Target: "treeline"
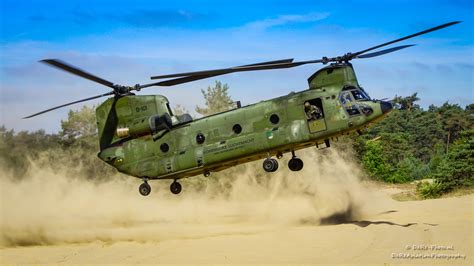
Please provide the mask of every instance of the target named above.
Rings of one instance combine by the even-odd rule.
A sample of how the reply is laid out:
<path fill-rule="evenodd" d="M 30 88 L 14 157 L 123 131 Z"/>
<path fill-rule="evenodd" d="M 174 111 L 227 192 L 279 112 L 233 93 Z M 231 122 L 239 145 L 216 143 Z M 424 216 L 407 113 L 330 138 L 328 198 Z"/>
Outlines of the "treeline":
<path fill-rule="evenodd" d="M 456 104 L 445 103 L 439 107 L 433 105 L 429 106 L 428 110 L 424 110 L 415 102 L 419 100 L 416 93 L 408 97 L 395 97 L 394 102 L 395 108 L 389 116 L 369 129 L 362 135 L 354 138 L 354 147 L 365 170 L 373 178 L 393 183 L 403 183 L 423 179 L 434 179 L 434 182 L 422 184 L 418 191 L 425 197 L 434 197 L 458 187 L 473 185 L 474 167 L 474 103 L 463 108 Z"/>
<path fill-rule="evenodd" d="M 93 180 L 105 180 L 114 175 L 117 171 L 99 160 L 97 157 L 98 149 L 98 140 L 94 108 L 85 106 L 81 110 L 75 111 L 69 111 L 67 120 L 61 122 L 61 126 L 62 130 L 56 134 L 47 134 L 44 130 L 40 130 L 31 132 L 27 131 L 14 132 L 14 130 L 5 128 L 5 126 L 0 126 L 0 165 L 3 171 L 9 171 L 10 175 L 19 180 L 25 177 L 33 164 L 39 167 L 47 167 L 54 171 L 66 171 L 68 175 L 84 177 Z"/>
<path fill-rule="evenodd" d="M 419 190 L 423 197 L 435 197 L 459 187 L 473 186 L 474 166 L 474 103 L 462 109 L 459 105 L 446 103 L 439 107 L 431 105 L 426 111 L 416 104 L 419 97 L 415 94 L 408 97 L 398 97 L 394 99 L 395 109 L 385 119 L 366 130 L 359 136 L 355 135 L 346 139 L 345 150 L 350 142 L 358 160 L 369 176 L 378 180 L 394 183 L 402 183 L 429 178 L 435 181 L 421 185 Z M 32 132 L 22 131 L 17 133 L 4 127 L 0 127 L 0 164 L 4 171 L 11 171 L 16 178 L 21 179 L 34 163 L 40 167 L 45 166 L 59 170 L 67 169 L 71 174 L 85 177 L 92 180 L 104 180 L 116 175 L 117 171 L 97 158 L 98 140 L 94 107 L 84 107 L 80 110 L 69 112 L 68 119 L 61 122 L 61 131 L 56 134 L 47 134 L 42 130 Z M 205 107 L 196 107 L 196 112 L 206 115 L 227 110 L 233 107 L 234 103 L 228 93 L 228 86 L 217 81 L 215 85 L 202 91 L 205 102 Z M 178 106 L 175 113 L 187 112 L 183 107 Z"/>

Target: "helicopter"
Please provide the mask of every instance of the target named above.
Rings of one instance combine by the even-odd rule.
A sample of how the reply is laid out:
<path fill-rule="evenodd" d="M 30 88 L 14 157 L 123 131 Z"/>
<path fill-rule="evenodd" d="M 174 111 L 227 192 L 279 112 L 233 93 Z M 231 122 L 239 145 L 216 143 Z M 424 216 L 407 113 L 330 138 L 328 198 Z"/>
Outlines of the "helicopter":
<path fill-rule="evenodd" d="M 190 177 L 202 174 L 207 177 L 212 173 L 244 163 L 263 159 L 262 167 L 265 172 L 275 172 L 279 167 L 278 159 L 282 158 L 284 153 L 291 153 L 291 158 L 288 162 L 288 168 L 292 171 L 299 171 L 303 169 L 304 164 L 302 159 L 296 156 L 296 151 L 313 146 L 325 145 L 330 148 L 330 141 L 340 136 L 356 132 L 384 118 L 393 108 L 391 101 L 372 99 L 359 84 L 350 61 L 354 59 L 365 59 L 383 55 L 413 46 L 411 44 L 373 51 L 395 43 L 460 23 L 460 21 L 453 21 L 356 52 L 334 57 L 324 57 L 315 60 L 299 61 L 292 59 L 277 60 L 227 68 L 153 76 L 150 79 L 166 79 L 161 81 L 141 85 L 127 86 L 118 85 L 57 59 L 46 59 L 41 62 L 113 89 L 110 92 L 64 104 L 24 117 L 29 118 L 66 106 L 106 96 L 111 96 L 96 108 L 96 116 L 100 151 L 97 156 L 120 172 L 142 179 L 143 183 L 139 187 L 139 193 L 145 197 L 152 191 L 148 181 L 158 179 L 172 180 L 170 191 L 174 194 L 179 194 L 182 189 L 179 179 Z M 327 65 L 318 70 L 308 78 L 308 89 L 298 92 L 292 92 L 287 95 L 244 106 L 237 102 L 237 106 L 230 110 L 193 120 L 190 114 L 175 115 L 171 109 L 168 99 L 161 95 L 136 95 L 132 92 L 155 86 L 171 86 L 231 73 L 262 70 L 282 69 L 317 63 Z"/>

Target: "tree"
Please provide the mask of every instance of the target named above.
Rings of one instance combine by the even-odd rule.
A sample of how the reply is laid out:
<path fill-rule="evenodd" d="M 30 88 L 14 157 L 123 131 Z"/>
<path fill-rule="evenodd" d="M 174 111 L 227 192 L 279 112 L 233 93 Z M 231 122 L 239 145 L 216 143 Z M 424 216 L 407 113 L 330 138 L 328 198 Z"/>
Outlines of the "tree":
<path fill-rule="evenodd" d="M 474 117 L 473 113 L 474 105 L 470 104 L 464 109 L 457 105 L 446 103 L 439 107 L 432 105 L 425 111 L 413 102 L 419 100 L 416 93 L 407 97 L 397 96 L 395 100 L 396 107 L 387 118 L 369 128 L 366 134 L 356 137 L 354 147 L 359 153 L 365 169 L 370 175 L 375 176 L 389 182 L 406 182 L 435 175 L 441 172 L 447 178 L 456 173 L 457 169 L 467 169 L 461 165 L 453 168 L 448 165 L 455 165 L 453 158 L 449 164 L 446 158 L 454 156 L 449 144 L 460 138 L 461 132 L 472 129 Z M 380 136 L 380 148 L 366 141 Z M 465 162 L 460 156 L 458 164 Z M 450 186 L 457 187 L 460 183 L 454 183 Z"/>
<path fill-rule="evenodd" d="M 70 144 L 74 143 L 77 139 L 87 139 L 91 140 L 96 141 L 97 135 L 97 127 L 95 115 L 95 111 L 94 107 L 83 106 L 80 110 L 76 111 L 70 110 L 68 114 L 68 120 L 61 120 L 61 126 L 62 130 L 59 134 L 65 142 Z"/>
<path fill-rule="evenodd" d="M 362 161 L 364 167 L 371 176 L 377 179 L 385 180 L 387 177 L 390 170 L 390 166 L 387 161 L 382 151 L 383 150 L 382 145 L 379 141 L 366 141 L 366 151 L 363 156 Z"/>
<path fill-rule="evenodd" d="M 449 151 L 449 145 L 459 137 L 461 131 L 465 130 L 472 127 L 474 122 L 474 117 L 467 113 L 471 112 L 467 107 L 464 111 L 458 104 L 450 104 L 447 102 L 437 109 L 438 117 L 441 121 L 444 129 L 446 133 L 446 141 L 445 139 L 446 147 L 446 153 L 450 152 Z"/>
<path fill-rule="evenodd" d="M 437 171 L 433 176 L 441 185 L 443 192 L 447 192 L 457 187 L 468 186 L 474 185 L 474 130 L 463 131 L 460 138 L 454 142 L 448 154 L 444 158 L 439 165 Z"/>
<path fill-rule="evenodd" d="M 417 101 L 421 100 L 417 97 L 417 93 L 415 93 L 410 96 L 405 97 L 397 96 L 395 97 L 393 101 L 399 110 L 406 110 L 410 111 L 414 108 L 419 108 L 419 106 L 413 103 L 416 101 Z"/>
<path fill-rule="evenodd" d="M 187 109 L 184 107 L 178 104 L 179 105 L 176 105 L 173 109 L 173 114 L 176 116 L 178 116 L 189 113 Z"/>
<path fill-rule="evenodd" d="M 219 81 L 216 81 L 214 87 L 209 86 L 206 91 L 201 89 L 201 91 L 205 100 L 205 106 L 207 107 L 202 107 L 196 106 L 196 112 L 200 114 L 205 116 L 225 111 L 231 109 L 233 105 L 233 101 L 228 94 L 228 90 L 229 88 L 227 84 L 223 84 Z"/>
<path fill-rule="evenodd" d="M 5 129 L 5 126 L 0 126 L 0 165 L 3 169 L 11 171 L 15 177 L 20 179 L 27 171 L 30 165 L 30 160 L 37 160 L 41 154 L 49 150 L 54 150 L 60 148 L 59 137 L 55 134 L 48 134 L 43 130 L 33 131 L 35 132 L 21 131 L 16 133 L 12 130 Z"/>

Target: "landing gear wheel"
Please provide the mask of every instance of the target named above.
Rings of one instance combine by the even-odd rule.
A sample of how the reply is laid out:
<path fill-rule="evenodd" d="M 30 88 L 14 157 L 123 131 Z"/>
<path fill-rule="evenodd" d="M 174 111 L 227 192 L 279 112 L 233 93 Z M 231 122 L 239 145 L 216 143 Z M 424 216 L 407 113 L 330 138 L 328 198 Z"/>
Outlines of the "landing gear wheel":
<path fill-rule="evenodd" d="M 146 182 L 144 183 L 142 183 L 139 187 L 139 192 L 142 196 L 146 196 L 150 194 L 151 190 L 151 189 L 150 185 Z"/>
<path fill-rule="evenodd" d="M 275 172 L 278 168 L 278 161 L 276 159 L 272 158 L 268 158 L 263 161 L 263 169 L 267 172 Z"/>
<path fill-rule="evenodd" d="M 303 162 L 300 158 L 296 157 L 294 157 L 288 161 L 288 166 L 291 171 L 300 171 L 303 167 L 304 166 Z"/>
<path fill-rule="evenodd" d="M 182 188 L 181 184 L 179 183 L 175 180 L 170 186 L 170 191 L 174 194 L 179 194 L 181 192 Z"/>
<path fill-rule="evenodd" d="M 273 158 L 269 159 L 273 162 L 274 166 L 273 170 L 272 168 L 272 172 L 278 171 L 277 170 L 279 166 L 279 164 L 277 160 Z"/>

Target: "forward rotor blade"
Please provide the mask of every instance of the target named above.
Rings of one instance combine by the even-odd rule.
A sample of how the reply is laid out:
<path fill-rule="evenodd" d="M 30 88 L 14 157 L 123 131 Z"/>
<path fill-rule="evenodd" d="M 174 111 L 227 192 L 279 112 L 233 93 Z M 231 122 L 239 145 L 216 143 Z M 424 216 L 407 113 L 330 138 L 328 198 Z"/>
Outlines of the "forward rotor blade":
<path fill-rule="evenodd" d="M 195 74 L 178 78 L 155 83 L 152 85 L 165 86 L 171 86 L 189 82 L 221 75 L 237 72 L 274 69 L 289 68 L 311 63 L 321 63 L 323 60 L 312 60 L 310 61 L 292 62 L 275 64 L 263 65 L 253 65 L 231 68 L 227 69 L 211 70 L 207 71 L 193 72 L 194 73 L 204 73 L 202 74 Z"/>
<path fill-rule="evenodd" d="M 65 104 L 48 109 L 31 115 L 22 118 L 25 119 L 29 118 L 48 112 L 57 109 L 67 106 L 72 105 L 78 103 L 87 101 L 102 97 L 115 94 L 114 93 L 113 91 L 107 93 L 91 97 L 83 99 Z"/>
<path fill-rule="evenodd" d="M 357 57 L 357 56 L 367 52 L 398 42 L 415 37 L 421 35 L 434 31 L 447 27 L 460 23 L 462 21 L 455 21 L 447 23 L 428 29 L 417 33 L 415 33 L 407 36 L 391 41 L 372 47 L 358 52 L 352 54 L 353 57 Z"/>
<path fill-rule="evenodd" d="M 159 86 L 172 86 L 180 84 L 198 80 L 204 79 L 212 77 L 221 75 L 227 73 L 221 73 L 223 74 L 205 75 L 198 75 L 183 77 L 178 78 L 164 81 L 159 82 Z"/>
<path fill-rule="evenodd" d="M 272 65 L 277 65 L 290 63 L 294 60 L 292 59 L 285 59 L 281 60 L 277 60 L 258 63 L 240 66 L 228 68 L 209 70 L 190 72 L 177 73 L 173 74 L 161 75 L 151 77 L 151 79 L 162 79 L 167 78 L 182 77 L 198 75 L 203 75 L 216 74 L 220 75 L 220 73 L 230 73 L 240 71 L 245 71 L 242 69 L 251 68 L 258 68 L 263 66 Z"/>
<path fill-rule="evenodd" d="M 104 85 L 113 89 L 115 89 L 114 85 L 115 84 L 111 82 L 91 74 L 87 72 L 69 64 L 57 59 L 46 59 L 44 60 L 39 61 L 46 64 L 47 64 L 65 71 L 70 73 L 98 83 Z"/>
<path fill-rule="evenodd" d="M 370 58 L 375 57 L 393 52 L 410 47 L 414 46 L 416 45 L 402 45 L 404 46 L 399 46 L 383 50 L 367 54 L 363 54 L 356 57 L 354 58 Z"/>

